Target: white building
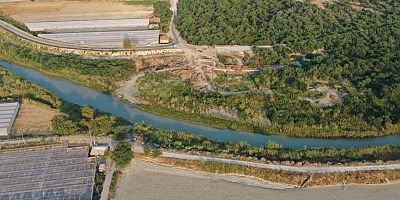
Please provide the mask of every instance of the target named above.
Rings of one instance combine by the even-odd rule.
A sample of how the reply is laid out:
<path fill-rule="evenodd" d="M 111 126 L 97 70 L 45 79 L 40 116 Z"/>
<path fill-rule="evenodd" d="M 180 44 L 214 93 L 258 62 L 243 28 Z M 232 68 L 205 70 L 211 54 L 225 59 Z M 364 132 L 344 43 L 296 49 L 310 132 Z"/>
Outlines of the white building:
<path fill-rule="evenodd" d="M 103 156 L 106 154 L 104 153 L 108 151 L 108 146 L 106 145 L 99 145 L 97 146 L 93 146 L 90 152 L 90 156 Z"/>
<path fill-rule="evenodd" d="M 18 102 L 13 102 L 15 103 L 0 103 L 0 137 L 3 136 L 8 136 L 10 133 L 16 117 L 20 106 Z"/>

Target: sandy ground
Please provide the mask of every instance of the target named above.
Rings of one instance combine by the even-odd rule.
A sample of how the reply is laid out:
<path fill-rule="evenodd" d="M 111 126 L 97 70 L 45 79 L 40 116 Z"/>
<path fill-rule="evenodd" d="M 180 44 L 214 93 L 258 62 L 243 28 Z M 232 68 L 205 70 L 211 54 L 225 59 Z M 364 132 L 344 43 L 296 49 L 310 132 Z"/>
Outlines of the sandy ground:
<path fill-rule="evenodd" d="M 337 1 L 338 0 L 311 0 L 311 4 L 312 3 L 322 8 L 325 8 L 325 4 L 333 3 Z M 305 0 L 296 0 L 298 1 L 305 2 Z"/>
<path fill-rule="evenodd" d="M 122 84 L 121 88 L 118 89 L 117 94 L 121 96 L 121 97 L 125 99 L 129 102 L 133 104 L 148 104 L 148 102 L 141 100 L 138 97 L 140 96 L 139 89 L 137 82 L 138 80 L 144 76 L 145 76 L 145 73 L 144 72 L 140 72 L 131 77 L 131 79 L 123 83 Z"/>
<path fill-rule="evenodd" d="M 40 107 L 36 105 L 29 104 L 23 103 L 17 116 L 16 120 L 12 129 L 16 132 L 26 131 L 31 132 L 29 131 L 49 130 L 51 125 L 51 122 L 52 118 L 58 114 L 56 111 Z"/>
<path fill-rule="evenodd" d="M 359 200 L 374 200 L 378 199 L 393 200 L 397 200 L 400 194 L 399 184 L 376 186 L 350 185 L 344 191 L 340 186 L 308 189 L 294 189 L 280 190 L 268 189 L 271 185 L 243 178 L 237 178 L 210 174 L 160 166 L 142 161 L 135 160 L 125 171 L 118 185 L 117 192 L 117 200 L 159 199 L 166 200 L 171 199 L 216 200 L 220 200 L 271 199 L 285 199 L 308 200 L 320 199 L 329 200 L 340 200 L 344 199 Z"/>
<path fill-rule="evenodd" d="M 0 10 L 18 20 L 22 22 L 54 21 L 73 20 L 107 19 L 136 18 L 147 18 L 151 16 L 153 12 L 152 6 L 132 5 L 125 4 L 124 2 L 96 1 L 85 2 L 75 1 L 62 1 L 54 2 L 36 1 L 34 2 L 28 1 L 23 2 L 9 3 L 4 3 L 0 4 Z"/>

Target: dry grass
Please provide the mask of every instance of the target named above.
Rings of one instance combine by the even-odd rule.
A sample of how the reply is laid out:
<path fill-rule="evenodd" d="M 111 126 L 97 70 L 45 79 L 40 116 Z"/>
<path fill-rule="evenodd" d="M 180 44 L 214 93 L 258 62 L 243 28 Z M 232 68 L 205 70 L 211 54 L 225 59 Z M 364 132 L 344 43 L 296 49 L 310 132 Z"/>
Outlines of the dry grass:
<path fill-rule="evenodd" d="M 46 130 L 50 130 L 51 126 L 51 121 L 58 113 L 57 111 L 45 108 L 36 105 L 24 103 L 21 106 L 21 107 L 12 130 L 17 133 L 21 132 L 42 131 Z"/>
<path fill-rule="evenodd" d="M 2 11 L 6 14 L 21 22 L 53 21 L 74 20 L 108 19 L 135 18 L 147 18 L 151 16 L 153 12 L 152 6 L 134 5 L 128 5 L 123 2 L 109 1 L 88 1 L 84 2 L 76 1 L 57 1 L 53 2 L 41 1 L 23 1 L 25 2 L 9 3 L 4 3 L 0 4 L 0 11 Z"/>
<path fill-rule="evenodd" d="M 159 157 L 155 158 L 141 157 L 140 156 L 136 158 L 152 161 L 151 162 L 195 170 L 224 174 L 235 174 L 247 176 L 256 179 L 260 179 L 265 181 L 281 183 L 300 186 L 305 179 L 309 176 L 312 177 L 306 186 L 320 186 L 337 185 L 341 184 L 345 179 L 347 183 L 364 184 L 380 184 L 385 183 L 387 179 L 393 182 L 398 182 L 400 179 L 400 171 L 398 170 L 363 172 L 341 173 L 312 174 L 279 171 L 234 165 L 223 164 L 189 160 L 184 160 L 169 158 L 165 158 Z"/>

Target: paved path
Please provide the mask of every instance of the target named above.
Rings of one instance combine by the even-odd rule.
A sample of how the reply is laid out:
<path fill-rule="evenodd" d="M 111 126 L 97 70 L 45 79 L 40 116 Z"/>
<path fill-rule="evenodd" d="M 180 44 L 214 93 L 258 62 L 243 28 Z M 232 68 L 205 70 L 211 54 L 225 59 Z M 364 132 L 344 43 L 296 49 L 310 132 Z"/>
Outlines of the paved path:
<path fill-rule="evenodd" d="M 103 182 L 103 187 L 100 200 L 108 200 L 109 192 L 113 176 L 113 175 L 115 171 L 115 163 L 112 161 L 108 159 L 108 164 L 111 163 L 111 167 L 109 164 L 110 168 L 107 171 L 104 183 Z"/>
<path fill-rule="evenodd" d="M 280 165 L 268 164 L 252 162 L 238 160 L 217 158 L 202 156 L 191 155 L 171 153 L 167 152 L 163 152 L 161 157 L 182 159 L 187 160 L 192 160 L 209 161 L 228 164 L 233 164 L 258 168 L 277 170 L 289 171 L 293 172 L 312 173 L 322 173 L 345 172 L 367 171 L 388 170 L 400 170 L 400 164 L 382 165 L 360 166 L 324 166 L 320 167 L 314 166 L 292 166 Z"/>

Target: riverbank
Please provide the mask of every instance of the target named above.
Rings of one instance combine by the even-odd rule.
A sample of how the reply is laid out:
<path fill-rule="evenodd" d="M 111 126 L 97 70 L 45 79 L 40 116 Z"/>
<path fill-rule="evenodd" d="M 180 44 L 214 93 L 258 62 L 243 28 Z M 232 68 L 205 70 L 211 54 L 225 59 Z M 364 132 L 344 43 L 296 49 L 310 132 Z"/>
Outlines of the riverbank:
<path fill-rule="evenodd" d="M 242 141 L 254 146 L 264 145 L 269 141 L 274 141 L 282 145 L 287 148 L 300 149 L 306 147 L 310 148 L 333 147 L 338 149 L 352 147 L 357 148 L 371 146 L 378 146 L 390 144 L 397 145 L 400 143 L 400 136 L 392 136 L 364 139 L 328 139 L 302 138 L 286 137 L 274 135 L 265 135 L 225 129 L 216 129 L 211 127 L 198 125 L 159 116 L 144 112 L 134 107 L 123 102 L 118 98 L 113 96 L 98 92 L 83 86 L 75 84 L 68 80 L 51 77 L 38 72 L 37 70 L 20 66 L 0 60 L 0 64 L 10 71 L 18 74 L 25 79 L 35 83 L 49 90 L 66 101 L 80 105 L 88 105 L 98 109 L 102 112 L 108 113 L 126 119 L 133 123 L 138 123 L 143 122 L 164 130 L 171 130 L 200 135 L 215 141 L 238 142 Z"/>
<path fill-rule="evenodd" d="M 128 79 L 130 75 L 134 73 L 134 67 L 132 61 L 128 60 L 93 59 L 87 59 L 76 55 L 68 54 L 58 54 L 46 52 L 35 48 L 29 44 L 10 34 L 0 29 L 0 59 L 7 60 L 39 71 L 47 75 L 60 78 L 65 78 L 75 83 L 89 87 L 101 92 L 107 93 L 111 93 L 117 89 L 117 83 L 122 81 Z"/>
<path fill-rule="evenodd" d="M 13 62 L 21 64 L 32 68 L 48 75 L 67 79 L 71 81 L 94 89 L 101 92 L 109 94 L 117 92 L 118 87 L 118 83 L 127 81 L 134 72 L 134 67 L 132 62 L 127 60 L 115 60 L 85 59 L 77 56 L 65 55 L 57 55 L 40 51 L 24 43 L 14 36 L 9 34 L 2 37 L 0 45 L 1 49 L 0 54 L 0 59 L 13 60 Z M 333 131 L 327 127 L 315 126 L 299 127 L 292 124 L 286 125 L 258 126 L 246 121 L 236 121 L 208 115 L 204 115 L 196 113 L 190 113 L 167 109 L 152 105 L 140 105 L 138 108 L 151 113 L 169 117 L 176 119 L 212 127 L 251 132 L 255 133 L 268 135 L 270 134 L 294 137 L 317 138 L 366 138 L 382 136 L 394 135 L 393 128 L 388 127 L 379 131 L 365 131 L 361 132 L 356 130 L 348 131 L 339 134 L 335 133 L 324 134 Z M 129 101 L 132 103 L 139 103 L 134 101 Z M 3 35 L 7 33 L 0 33 Z"/>

